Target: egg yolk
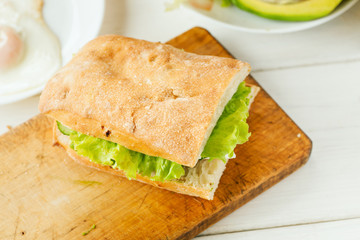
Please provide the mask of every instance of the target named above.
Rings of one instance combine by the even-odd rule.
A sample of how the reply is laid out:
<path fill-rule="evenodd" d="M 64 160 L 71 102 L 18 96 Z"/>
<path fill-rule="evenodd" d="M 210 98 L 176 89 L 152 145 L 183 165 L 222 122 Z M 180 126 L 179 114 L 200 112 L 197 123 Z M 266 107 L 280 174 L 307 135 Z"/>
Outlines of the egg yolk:
<path fill-rule="evenodd" d="M 0 24 L 0 70 L 3 70 L 8 68 L 15 64 L 21 59 L 23 51 L 24 45 L 19 35 L 13 28 L 6 26 L 1 26 Z"/>

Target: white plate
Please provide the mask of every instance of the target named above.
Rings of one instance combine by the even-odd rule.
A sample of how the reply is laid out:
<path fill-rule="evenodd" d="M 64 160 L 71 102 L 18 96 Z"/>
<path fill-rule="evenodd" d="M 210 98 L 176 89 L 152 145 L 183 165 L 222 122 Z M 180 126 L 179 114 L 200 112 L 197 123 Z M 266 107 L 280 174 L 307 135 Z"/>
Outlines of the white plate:
<path fill-rule="evenodd" d="M 43 14 L 46 22 L 52 31 L 56 34 L 60 41 L 61 45 L 62 62 L 64 66 L 72 57 L 73 53 L 75 53 L 86 43 L 97 36 L 100 30 L 104 15 L 105 5 L 105 0 L 44 0 L 44 5 Z M 43 90 L 45 83 L 41 86 L 26 90 L 15 94 L 0 98 L 0 105 L 9 103 L 21 100 L 39 93 Z"/>
<path fill-rule="evenodd" d="M 217 0 L 211 11 L 206 11 L 194 8 L 186 4 L 185 7 L 192 10 L 197 13 L 221 24 L 227 27 L 247 32 L 258 33 L 282 33 L 293 32 L 302 30 L 314 27 L 327 22 L 335 18 L 343 13 L 353 6 L 358 0 L 344 0 L 332 13 L 322 18 L 310 21 L 298 22 L 291 22 L 272 20 L 264 18 L 248 12 L 242 10 L 234 6 L 228 7 L 221 7 Z"/>

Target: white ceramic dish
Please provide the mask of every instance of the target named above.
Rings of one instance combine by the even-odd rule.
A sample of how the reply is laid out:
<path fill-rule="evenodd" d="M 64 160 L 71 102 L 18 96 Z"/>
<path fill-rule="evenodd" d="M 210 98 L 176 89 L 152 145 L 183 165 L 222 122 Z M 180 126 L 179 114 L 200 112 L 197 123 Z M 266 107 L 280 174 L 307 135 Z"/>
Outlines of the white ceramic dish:
<path fill-rule="evenodd" d="M 44 0 L 44 5 L 43 14 L 46 22 L 51 29 L 57 36 L 59 38 L 62 50 L 61 51 L 63 65 L 69 61 L 74 53 L 75 53 L 86 43 L 97 36 L 100 30 L 104 15 L 105 5 L 105 1 L 101 0 Z M 43 85 L 0 98 L 0 105 L 9 103 L 21 100 L 39 93 L 41 92 L 45 85 L 45 82 Z"/>
<path fill-rule="evenodd" d="M 230 28 L 246 32 L 271 34 L 272 33 L 285 33 L 298 31 L 308 29 L 320 25 L 329 21 L 335 18 L 343 13 L 352 7 L 358 0 L 345 0 L 330 14 L 322 18 L 310 21 L 298 22 L 291 22 L 272 20 L 264 18 L 248 12 L 242 10 L 234 6 L 230 7 L 221 7 L 220 4 L 216 1 L 211 11 L 206 11 L 194 8 L 189 5 L 185 5 L 187 9 L 190 9 L 194 12 L 223 25 Z"/>

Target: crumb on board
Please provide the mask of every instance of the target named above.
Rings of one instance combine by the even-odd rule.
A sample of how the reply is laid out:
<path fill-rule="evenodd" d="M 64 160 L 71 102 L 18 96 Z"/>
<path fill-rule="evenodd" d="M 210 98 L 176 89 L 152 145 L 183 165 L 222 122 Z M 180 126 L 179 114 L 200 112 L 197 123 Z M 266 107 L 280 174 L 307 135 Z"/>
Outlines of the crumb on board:
<path fill-rule="evenodd" d="M 78 184 L 91 186 L 94 185 L 101 185 L 102 183 L 97 181 L 81 180 L 73 180 L 74 183 Z"/>
<path fill-rule="evenodd" d="M 301 136 L 300 132 L 299 134 L 298 132 L 297 137 L 300 138 Z"/>
<path fill-rule="evenodd" d="M 82 233 L 83 236 L 85 236 L 89 234 L 92 230 L 96 228 L 96 226 L 97 225 L 93 224 L 90 229 L 85 232 Z"/>

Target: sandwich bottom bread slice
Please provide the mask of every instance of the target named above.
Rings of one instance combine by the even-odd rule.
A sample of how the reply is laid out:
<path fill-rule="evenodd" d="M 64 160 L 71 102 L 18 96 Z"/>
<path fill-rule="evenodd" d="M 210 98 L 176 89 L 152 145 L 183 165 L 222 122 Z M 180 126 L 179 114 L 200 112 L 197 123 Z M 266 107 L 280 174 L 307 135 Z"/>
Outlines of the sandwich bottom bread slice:
<path fill-rule="evenodd" d="M 193 168 L 180 165 L 174 162 L 160 158 L 153 157 L 129 150 L 115 143 L 87 135 L 74 131 L 55 120 L 54 127 L 54 137 L 55 143 L 61 145 L 72 159 L 79 163 L 92 168 L 119 176 L 125 177 L 161 188 L 180 193 L 203 198 L 208 200 L 212 200 L 228 161 L 229 160 L 236 157 L 234 153 L 225 159 L 210 159 L 204 156 Z M 245 123 L 252 102 L 261 88 L 253 85 L 246 86 L 242 82 L 232 99 L 234 101 L 242 101 L 247 105 L 243 112 L 243 119 L 236 119 Z M 249 136 L 247 123 L 245 128 L 240 130 L 244 132 L 236 135 L 240 136 L 243 135 L 242 143 L 247 140 Z M 216 141 L 216 136 L 213 135 L 217 128 L 215 128 L 208 141 Z M 226 106 L 222 116 L 226 115 L 230 111 L 236 111 L 237 109 L 228 110 Z M 134 165 L 133 161 L 141 158 L 142 163 Z M 229 147 L 233 149 L 239 142 L 232 142 Z M 115 155 L 119 153 L 119 158 L 112 159 L 108 155 Z M 227 105 L 228 108 L 233 108 L 231 99 Z M 207 150 L 206 145 L 202 155 L 206 155 Z M 227 123 L 220 123 L 223 118 L 221 117 L 216 125 Z M 221 140 L 226 142 L 226 138 Z M 122 149 L 125 152 L 121 153 Z"/>

